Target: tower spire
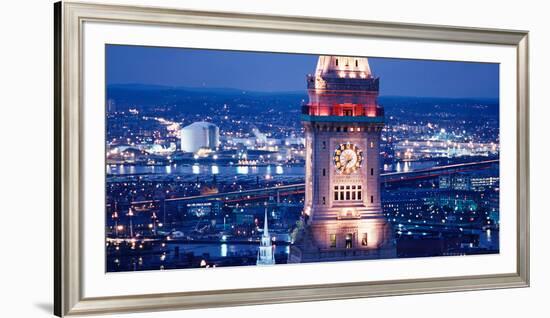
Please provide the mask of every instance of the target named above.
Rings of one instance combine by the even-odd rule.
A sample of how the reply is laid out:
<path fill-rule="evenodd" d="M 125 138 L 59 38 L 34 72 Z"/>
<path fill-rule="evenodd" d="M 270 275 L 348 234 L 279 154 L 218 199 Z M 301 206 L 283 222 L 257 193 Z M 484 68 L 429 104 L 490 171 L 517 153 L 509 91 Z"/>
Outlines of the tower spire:
<path fill-rule="evenodd" d="M 260 239 L 260 244 L 257 257 L 257 265 L 271 265 L 275 264 L 274 252 L 274 248 L 272 244 L 271 239 L 268 228 L 268 221 L 267 206 L 264 213 L 264 228 L 263 233 Z"/>
<path fill-rule="evenodd" d="M 268 226 L 268 225 L 267 208 L 266 206 L 265 210 L 264 223 L 264 230 L 263 234 L 264 236 L 268 236 L 269 235 Z"/>

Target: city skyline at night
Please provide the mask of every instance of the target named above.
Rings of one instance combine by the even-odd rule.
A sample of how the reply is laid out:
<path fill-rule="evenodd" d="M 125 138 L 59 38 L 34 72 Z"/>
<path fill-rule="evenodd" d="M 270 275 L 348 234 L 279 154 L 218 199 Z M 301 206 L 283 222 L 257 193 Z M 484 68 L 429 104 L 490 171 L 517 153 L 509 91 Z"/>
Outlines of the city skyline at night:
<path fill-rule="evenodd" d="M 489 254 L 499 253 L 500 208 L 498 64 L 388 59 L 346 56 L 328 56 L 107 45 L 106 54 L 106 177 L 105 192 L 106 268 L 107 272 L 238 266 L 258 266 L 331 261 Z"/>

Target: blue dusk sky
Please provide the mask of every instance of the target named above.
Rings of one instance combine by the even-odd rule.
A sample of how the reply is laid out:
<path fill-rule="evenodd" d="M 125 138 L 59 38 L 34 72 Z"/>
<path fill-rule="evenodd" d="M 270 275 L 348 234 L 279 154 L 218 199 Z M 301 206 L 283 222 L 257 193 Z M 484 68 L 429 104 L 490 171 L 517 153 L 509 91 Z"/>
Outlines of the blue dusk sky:
<path fill-rule="evenodd" d="M 107 84 L 138 84 L 186 87 L 234 88 L 250 91 L 276 92 L 281 91 L 306 91 L 306 75 L 314 72 L 318 56 L 313 55 L 191 49 L 112 45 L 106 45 L 106 76 Z M 380 96 L 442 97 L 455 98 L 499 98 L 499 65 L 490 63 L 455 62 L 380 58 L 369 58 L 369 64 L 374 75 L 380 77 Z"/>

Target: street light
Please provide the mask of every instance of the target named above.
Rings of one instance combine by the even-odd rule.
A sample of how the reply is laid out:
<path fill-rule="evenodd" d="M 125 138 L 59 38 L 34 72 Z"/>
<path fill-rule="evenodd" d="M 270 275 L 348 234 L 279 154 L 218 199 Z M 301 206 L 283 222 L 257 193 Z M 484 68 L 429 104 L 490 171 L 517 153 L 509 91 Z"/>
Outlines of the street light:
<path fill-rule="evenodd" d="M 114 220 L 115 224 L 115 235 L 118 239 L 118 214 L 115 210 L 112 214 L 112 219 Z"/>
<path fill-rule="evenodd" d="M 156 212 L 153 212 L 151 218 L 152 219 L 153 235 L 156 236 L 157 217 L 155 213 Z"/>
<path fill-rule="evenodd" d="M 130 237 L 133 237 L 133 223 L 132 218 L 134 215 L 134 214 L 131 207 L 130 207 L 128 212 L 127 215 L 130 219 L 129 218 L 130 224 Z"/>

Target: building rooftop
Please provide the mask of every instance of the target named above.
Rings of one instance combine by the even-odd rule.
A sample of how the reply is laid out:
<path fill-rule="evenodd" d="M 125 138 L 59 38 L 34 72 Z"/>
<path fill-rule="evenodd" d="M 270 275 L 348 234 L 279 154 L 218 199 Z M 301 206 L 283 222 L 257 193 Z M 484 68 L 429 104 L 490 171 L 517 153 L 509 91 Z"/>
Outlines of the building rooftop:
<path fill-rule="evenodd" d="M 371 70 L 367 58 L 363 57 L 335 56 L 320 56 L 316 67 L 315 76 L 325 78 L 363 78 L 363 79 L 372 77 Z"/>

